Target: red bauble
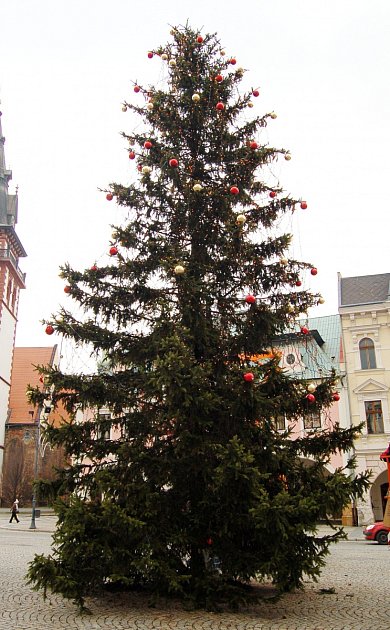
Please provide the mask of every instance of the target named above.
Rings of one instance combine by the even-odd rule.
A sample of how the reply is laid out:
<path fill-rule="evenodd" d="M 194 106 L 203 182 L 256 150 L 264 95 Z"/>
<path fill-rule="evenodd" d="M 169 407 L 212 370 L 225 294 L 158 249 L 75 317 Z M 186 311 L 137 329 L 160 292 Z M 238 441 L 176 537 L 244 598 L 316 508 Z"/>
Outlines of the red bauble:
<path fill-rule="evenodd" d="M 52 325 L 48 324 L 50 325 L 47 325 L 45 331 L 47 335 L 52 335 L 54 333 L 54 329 Z"/>
<path fill-rule="evenodd" d="M 209 547 L 210 546 L 213 544 L 213 541 L 211 537 L 209 537 L 208 539 L 207 537 L 206 543 Z"/>
<path fill-rule="evenodd" d="M 339 401 L 340 399 L 340 395 L 336 392 L 334 392 L 332 396 L 332 397 L 334 401 Z"/>
<path fill-rule="evenodd" d="M 144 144 L 144 148 L 147 149 L 151 149 L 152 145 L 153 144 L 149 141 L 146 141 Z"/>
<path fill-rule="evenodd" d="M 247 382 L 253 382 L 255 377 L 254 378 L 254 374 L 250 372 L 243 374 L 244 381 L 245 380 Z"/>
<path fill-rule="evenodd" d="M 307 209 L 307 202 L 303 201 L 300 204 L 301 209 Z"/>
<path fill-rule="evenodd" d="M 306 398 L 309 403 L 314 403 L 315 401 L 316 400 L 314 395 L 310 393 L 306 395 Z"/>
<path fill-rule="evenodd" d="M 249 147 L 250 145 L 250 148 L 254 150 L 258 148 L 258 145 L 255 141 L 251 141 Z"/>
<path fill-rule="evenodd" d="M 231 58 L 229 61 L 229 62 L 231 65 L 235 65 L 237 63 L 235 58 Z"/>
<path fill-rule="evenodd" d="M 238 187 L 234 186 L 233 185 L 230 189 L 230 193 L 234 195 L 238 195 L 239 193 L 240 192 Z"/>
<path fill-rule="evenodd" d="M 254 97 L 258 97 L 259 95 L 259 90 L 256 89 L 255 91 L 254 89 L 252 93 Z"/>
<path fill-rule="evenodd" d="M 71 291 L 71 287 L 68 285 L 67 284 L 64 288 L 64 292 L 67 294 L 69 294 Z"/>
<path fill-rule="evenodd" d="M 135 154 L 132 150 L 130 153 L 129 151 L 129 159 L 133 160 L 134 158 L 135 160 Z"/>
<path fill-rule="evenodd" d="M 203 42 L 204 41 L 202 36 L 198 36 L 197 39 L 197 43 L 199 43 L 199 44 Z"/>
<path fill-rule="evenodd" d="M 39 379 L 40 382 L 43 383 L 44 383 L 44 380 L 43 376 L 40 376 Z"/>
<path fill-rule="evenodd" d="M 107 193 L 106 195 L 106 199 L 110 201 L 114 198 L 113 197 L 112 193 Z"/>
<path fill-rule="evenodd" d="M 153 53 L 152 52 L 148 52 L 148 54 L 147 55 L 149 59 L 153 58 Z"/>
<path fill-rule="evenodd" d="M 297 287 L 300 287 L 302 284 L 303 283 L 299 280 L 297 280 L 295 284 Z"/>
<path fill-rule="evenodd" d="M 142 166 L 143 165 L 139 164 L 138 163 L 137 170 L 141 172 L 142 170 Z"/>
<path fill-rule="evenodd" d="M 223 111 L 225 107 L 223 103 L 222 102 L 218 102 L 216 105 L 216 109 L 219 111 Z"/>
<path fill-rule="evenodd" d="M 135 93 L 139 93 L 140 92 L 140 88 L 137 84 L 135 87 L 134 85 L 134 91 Z"/>
<path fill-rule="evenodd" d="M 223 76 L 219 74 L 217 76 L 216 74 L 215 80 L 218 82 L 222 82 L 223 80 Z"/>
<path fill-rule="evenodd" d="M 113 246 L 109 249 L 109 252 L 110 256 L 114 256 L 117 255 L 118 251 L 117 247 Z"/>
<path fill-rule="evenodd" d="M 254 295 L 248 294 L 245 298 L 245 302 L 249 304 L 253 304 L 256 303 L 256 299 Z"/>
<path fill-rule="evenodd" d="M 301 326 L 301 333 L 305 335 L 309 334 L 310 331 L 309 330 L 306 326 Z"/>
<path fill-rule="evenodd" d="M 169 166 L 173 168 L 179 167 L 178 166 L 178 160 L 174 158 L 173 158 L 169 160 Z"/>
<path fill-rule="evenodd" d="M 95 265 L 93 265 L 90 269 L 90 270 L 95 272 L 96 270 L 97 272 L 98 267 Z"/>
<path fill-rule="evenodd" d="M 317 275 L 318 271 L 316 268 L 312 268 L 310 272 L 313 276 Z"/>
<path fill-rule="evenodd" d="M 271 191 L 269 194 L 269 195 L 271 198 L 275 198 L 276 197 L 276 193 L 275 191 Z"/>

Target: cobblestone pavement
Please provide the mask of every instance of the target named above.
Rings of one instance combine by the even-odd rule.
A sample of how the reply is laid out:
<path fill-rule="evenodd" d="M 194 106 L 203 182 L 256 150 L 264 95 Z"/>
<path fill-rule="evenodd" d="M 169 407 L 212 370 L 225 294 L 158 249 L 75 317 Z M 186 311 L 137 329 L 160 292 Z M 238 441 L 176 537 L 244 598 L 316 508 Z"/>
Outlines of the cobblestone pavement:
<path fill-rule="evenodd" d="M 40 593 L 36 593 L 27 586 L 24 579 L 28 563 L 36 553 L 47 553 L 49 549 L 54 518 L 46 515 L 37 524 L 38 530 L 28 530 L 30 521 L 22 515 L 20 526 L 14 523 L 9 525 L 7 517 L 3 513 L 0 517 L 0 630 L 62 630 L 99 630 L 103 629 L 142 630 L 381 630 L 389 629 L 388 591 L 390 555 L 387 547 L 352 539 L 335 544 L 318 584 L 307 581 L 304 591 L 288 594 L 276 603 L 265 601 L 253 608 L 237 613 L 186 612 L 164 602 L 157 608 L 150 608 L 135 597 L 121 594 L 108 596 L 103 600 L 90 600 L 88 604 L 93 614 L 80 616 L 72 603 L 52 595 L 45 602 Z"/>

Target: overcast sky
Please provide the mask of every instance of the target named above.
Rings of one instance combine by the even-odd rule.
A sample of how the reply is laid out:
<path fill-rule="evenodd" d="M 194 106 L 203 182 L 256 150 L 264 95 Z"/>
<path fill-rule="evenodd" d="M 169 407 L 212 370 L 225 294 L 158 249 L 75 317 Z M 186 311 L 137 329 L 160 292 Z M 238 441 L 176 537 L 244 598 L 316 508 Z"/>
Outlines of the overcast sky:
<path fill-rule="evenodd" d="M 98 190 L 113 181 L 129 183 L 130 165 L 120 131 L 130 132 L 134 127 L 130 114 L 121 112 L 122 100 L 136 101 L 130 81 L 162 85 L 166 72 L 160 59 L 147 60 L 147 51 L 169 40 L 170 26 L 186 22 L 206 32 L 217 32 L 227 53 L 237 56 L 237 64 L 248 70 L 243 87 L 259 86 L 261 94 L 250 114 L 260 114 L 274 110 L 278 115 L 261 139 L 292 152 L 291 162 L 279 161 L 273 173 L 287 192 L 307 200 L 308 210 L 297 212 L 291 225 L 294 232 L 292 254 L 317 266 L 318 275 L 305 281 L 307 287 L 321 292 L 327 302 L 310 313 L 317 316 L 337 313 L 337 272 L 349 276 L 389 272 L 388 255 L 389 225 L 387 192 L 390 149 L 390 37 L 390 4 L 388 0 L 247 0 L 236 2 L 187 1 L 137 2 L 126 0 L 3 0 L 0 5 L 0 93 L 7 166 L 13 171 L 10 193 L 19 185 L 19 221 L 16 230 L 29 256 L 19 264 L 27 274 L 27 287 L 21 296 L 16 344 L 20 346 L 50 345 L 56 337 L 48 338 L 41 322 L 67 301 L 58 273 L 59 265 L 68 260 L 75 269 L 83 269 L 98 261 L 105 262 L 112 230 L 109 225 L 120 221 L 119 211 Z"/>

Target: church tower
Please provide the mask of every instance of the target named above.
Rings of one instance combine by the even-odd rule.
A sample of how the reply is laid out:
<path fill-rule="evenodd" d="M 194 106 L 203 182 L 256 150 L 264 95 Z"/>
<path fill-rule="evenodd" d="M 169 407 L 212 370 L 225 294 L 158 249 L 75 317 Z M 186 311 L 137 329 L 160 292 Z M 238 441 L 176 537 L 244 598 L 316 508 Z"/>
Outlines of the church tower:
<path fill-rule="evenodd" d="M 25 257 L 26 253 L 15 231 L 15 226 L 17 222 L 18 202 L 17 194 L 11 195 L 8 191 L 8 184 L 12 177 L 12 171 L 6 168 L 4 147 L 5 139 L 2 132 L 1 115 L 0 111 L 0 475 L 2 470 L 5 432 L 5 427 L 8 417 L 11 374 L 16 331 L 19 291 L 25 288 L 25 276 L 19 268 L 19 257 Z"/>

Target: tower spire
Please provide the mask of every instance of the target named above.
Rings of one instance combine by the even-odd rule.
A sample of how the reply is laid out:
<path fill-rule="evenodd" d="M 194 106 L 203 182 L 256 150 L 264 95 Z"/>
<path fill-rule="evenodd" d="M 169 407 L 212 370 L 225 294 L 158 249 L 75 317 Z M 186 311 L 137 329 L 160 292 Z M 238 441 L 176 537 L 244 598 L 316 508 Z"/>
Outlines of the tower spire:
<path fill-rule="evenodd" d="M 17 220 L 17 195 L 8 195 L 8 184 L 12 177 L 12 171 L 6 168 L 4 145 L 5 143 L 5 138 L 2 133 L 1 110 L 0 112 L 0 225 L 9 225 L 14 226 Z"/>

